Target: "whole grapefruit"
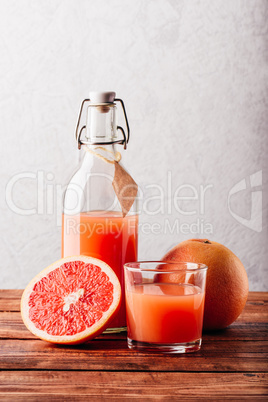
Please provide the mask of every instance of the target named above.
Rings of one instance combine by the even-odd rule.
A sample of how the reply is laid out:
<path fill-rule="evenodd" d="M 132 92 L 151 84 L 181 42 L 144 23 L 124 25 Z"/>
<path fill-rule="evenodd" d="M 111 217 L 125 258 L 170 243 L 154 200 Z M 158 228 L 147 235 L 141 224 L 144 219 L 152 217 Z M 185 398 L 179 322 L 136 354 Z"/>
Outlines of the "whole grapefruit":
<path fill-rule="evenodd" d="M 98 259 L 86 256 L 63 257 L 36 275 L 24 290 L 21 301 L 21 314 L 25 325 L 32 333 L 40 338 L 49 342 L 63 344 L 78 344 L 93 338 L 102 332 L 108 325 L 118 311 L 121 300 L 121 287 L 116 275 L 106 263 Z"/>
<path fill-rule="evenodd" d="M 221 329 L 225 328 L 235 321 L 241 313 L 245 305 L 248 294 L 248 279 L 246 271 L 241 261 L 231 250 L 219 243 L 205 239 L 192 239 L 182 242 L 170 250 L 163 258 L 164 261 L 182 261 L 187 262 L 202 263 L 208 266 L 206 288 L 204 316 L 204 329 L 210 330 Z"/>

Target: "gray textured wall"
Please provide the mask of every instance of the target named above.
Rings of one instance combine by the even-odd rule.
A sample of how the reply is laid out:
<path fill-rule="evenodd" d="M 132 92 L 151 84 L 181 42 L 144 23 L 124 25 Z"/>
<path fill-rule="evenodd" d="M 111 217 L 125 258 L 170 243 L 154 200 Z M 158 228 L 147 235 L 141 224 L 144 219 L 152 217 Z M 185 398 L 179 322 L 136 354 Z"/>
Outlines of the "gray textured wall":
<path fill-rule="evenodd" d="M 268 69 L 267 58 L 268 2 L 264 0 L 189 0 L 89 0 L 14 1 L 0 0 L 0 49 L 1 173 L 1 288 L 23 288 L 36 273 L 60 256 L 60 190 L 76 166 L 79 157 L 73 135 L 81 99 L 88 97 L 88 90 L 106 89 L 114 90 L 125 102 L 132 131 L 129 149 L 124 155 L 124 163 L 141 187 L 140 259 L 159 259 L 170 247 L 187 238 L 206 237 L 221 242 L 234 251 L 244 263 L 249 277 L 251 290 L 267 290 L 267 205 L 265 191 L 267 183 Z"/>

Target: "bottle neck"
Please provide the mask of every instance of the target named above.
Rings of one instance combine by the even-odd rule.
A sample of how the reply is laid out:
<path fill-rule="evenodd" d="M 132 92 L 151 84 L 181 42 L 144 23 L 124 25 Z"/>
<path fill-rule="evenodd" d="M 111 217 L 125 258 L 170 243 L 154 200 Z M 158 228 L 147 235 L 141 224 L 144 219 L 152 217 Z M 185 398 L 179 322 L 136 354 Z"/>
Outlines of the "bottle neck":
<path fill-rule="evenodd" d="M 115 104 L 111 104 L 95 105 L 90 105 L 88 109 L 87 123 L 86 128 L 86 137 L 89 142 L 93 144 L 96 143 L 100 146 L 110 146 L 106 143 L 110 143 L 116 140 L 116 108 Z M 109 148 L 112 150 L 112 147 Z"/>

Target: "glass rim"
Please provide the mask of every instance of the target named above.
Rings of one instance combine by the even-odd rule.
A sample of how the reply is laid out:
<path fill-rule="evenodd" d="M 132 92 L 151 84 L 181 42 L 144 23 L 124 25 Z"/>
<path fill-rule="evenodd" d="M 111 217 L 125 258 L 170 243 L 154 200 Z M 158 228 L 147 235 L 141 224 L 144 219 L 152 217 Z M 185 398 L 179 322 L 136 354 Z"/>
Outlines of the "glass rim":
<path fill-rule="evenodd" d="M 145 260 L 141 261 L 129 262 L 124 264 L 124 268 L 125 268 L 131 271 L 136 272 L 140 271 L 141 272 L 152 272 L 171 273 L 175 272 L 178 273 L 178 271 L 183 272 L 190 272 L 205 271 L 208 269 L 207 265 L 206 265 L 202 263 L 198 263 L 183 261 L 158 261 L 150 260 L 146 261 Z M 142 265 L 140 264 L 144 264 L 173 265 L 182 266 L 181 269 L 168 269 L 164 271 L 160 268 L 154 267 L 156 268 L 143 268 L 137 265 Z M 194 268 L 189 268 L 188 265 L 191 265 L 196 267 Z M 133 266 L 136 265 L 138 266 Z"/>

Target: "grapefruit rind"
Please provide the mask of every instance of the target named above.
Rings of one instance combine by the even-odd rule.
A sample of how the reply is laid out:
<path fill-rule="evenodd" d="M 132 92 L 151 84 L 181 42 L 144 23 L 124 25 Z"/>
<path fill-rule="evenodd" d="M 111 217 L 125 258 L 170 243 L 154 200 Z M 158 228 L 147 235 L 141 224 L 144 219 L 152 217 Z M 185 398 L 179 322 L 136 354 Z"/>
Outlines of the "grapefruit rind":
<path fill-rule="evenodd" d="M 58 260 L 46 268 L 33 278 L 24 290 L 21 300 L 21 313 L 24 324 L 32 334 L 43 340 L 54 343 L 65 344 L 78 344 L 94 338 L 105 330 L 120 307 L 121 297 L 121 286 L 116 275 L 110 266 L 104 262 L 98 259 L 92 257 L 79 255 L 79 256 L 66 257 Z M 108 277 L 110 281 L 114 285 L 113 300 L 109 308 L 102 316 L 99 320 L 85 330 L 73 335 L 65 335 L 57 336 L 49 334 L 47 332 L 36 327 L 29 317 L 29 309 L 30 311 L 29 300 L 30 296 L 36 283 L 49 274 L 49 273 L 58 268 L 63 264 L 69 262 L 73 262 L 76 261 L 81 261 L 87 264 L 92 264 L 98 266 Z"/>

